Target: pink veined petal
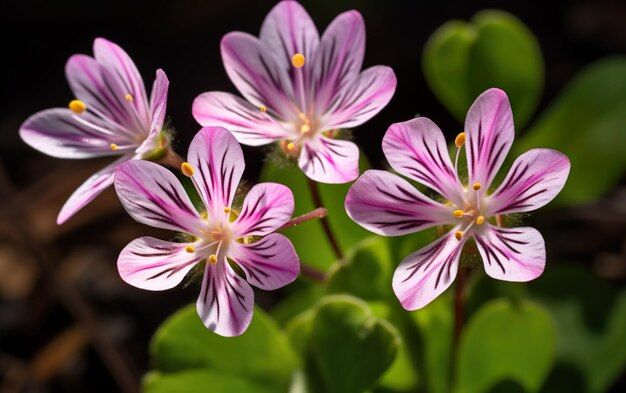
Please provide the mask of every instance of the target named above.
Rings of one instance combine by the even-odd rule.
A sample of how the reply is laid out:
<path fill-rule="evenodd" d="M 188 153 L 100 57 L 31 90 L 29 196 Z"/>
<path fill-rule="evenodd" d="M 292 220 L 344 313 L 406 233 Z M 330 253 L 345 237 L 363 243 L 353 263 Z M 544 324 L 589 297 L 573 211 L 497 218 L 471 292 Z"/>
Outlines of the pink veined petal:
<path fill-rule="evenodd" d="M 330 107 L 332 102 L 340 91 L 355 80 L 358 76 L 361 69 L 365 51 L 365 24 L 359 11 L 351 10 L 338 15 L 330 24 L 323 34 L 315 59 L 313 78 L 312 92 L 315 102 L 314 107 L 323 112 Z"/>
<path fill-rule="evenodd" d="M 195 264 L 203 259 L 203 255 L 187 252 L 186 248 L 191 243 L 176 243 L 149 237 L 142 237 L 131 241 L 121 252 L 117 262 L 119 274 L 125 282 L 138 288 L 156 291 L 173 288 L 180 283 Z"/>
<path fill-rule="evenodd" d="M 308 13 L 297 1 L 281 1 L 268 13 L 262 25 L 259 38 L 276 54 L 276 58 L 279 65 L 289 77 L 294 90 L 295 97 L 299 100 L 302 95 L 309 99 L 308 95 L 310 92 L 306 89 L 310 86 L 314 64 L 313 60 L 319 45 L 319 34 L 315 25 Z M 292 67 L 292 57 L 297 53 L 303 54 L 305 58 L 305 65 L 298 71 Z M 299 80 L 298 72 L 302 72 L 304 92 L 300 92 L 301 86 Z"/>
<path fill-rule="evenodd" d="M 432 200 L 421 193 L 405 180 L 389 172 L 378 170 L 368 170 L 353 183 L 347 194 L 345 202 L 345 209 L 351 219 L 368 230 L 381 235 L 390 236 L 396 236 L 412 233 L 436 225 L 453 224 L 457 222 L 452 213 L 452 208 Z"/>
<path fill-rule="evenodd" d="M 533 280 L 542 274 L 545 266 L 546 256 L 544 240 L 541 235 L 536 229 L 528 227 L 502 228 L 489 225 L 474 233 L 474 238 L 483 261 L 486 273 L 493 278 L 507 281 L 522 282 Z"/>
<path fill-rule="evenodd" d="M 73 193 L 63 206 L 57 218 L 57 224 L 62 224 L 65 222 L 77 212 L 94 199 L 103 191 L 113 183 L 115 172 L 119 165 L 130 159 L 133 155 L 125 155 L 104 168 L 97 172 L 88 179 L 77 189 Z"/>
<path fill-rule="evenodd" d="M 221 92 L 208 92 L 200 95 L 194 99 L 192 113 L 198 123 L 204 126 L 219 126 L 228 129 L 240 143 L 253 146 L 264 145 L 291 136 L 288 126 L 280 123 L 277 119 L 273 119 L 269 113 L 264 113 L 258 108 L 238 97 L 229 93 Z"/>
<path fill-rule="evenodd" d="M 321 135 L 317 139 L 309 141 L 303 145 L 298 161 L 298 165 L 308 178 L 319 182 L 333 184 L 344 183 L 355 180 L 359 173 L 358 163 L 359 155 L 359 150 L 357 146 L 350 141 L 331 139 Z"/>
<path fill-rule="evenodd" d="M 253 285 L 264 290 L 273 290 L 284 286 L 292 282 L 297 278 L 299 270 L 299 260 L 294 248 L 290 241 L 284 235 L 273 233 L 256 242 L 249 244 L 243 244 L 237 243 L 231 247 L 229 256 L 245 271 L 248 282 Z"/>
<path fill-rule="evenodd" d="M 232 32 L 225 35 L 221 42 L 221 51 L 223 63 L 228 75 L 237 88 L 245 98 L 257 107 L 264 105 L 269 113 L 282 120 L 293 123 L 297 118 L 297 112 L 294 102 L 294 94 L 289 77 L 278 61 L 274 52 L 276 48 L 270 48 L 257 38 L 249 34 L 241 32 Z"/>
<path fill-rule="evenodd" d="M 134 63 L 125 51 L 116 44 L 103 38 L 96 38 L 94 41 L 93 50 L 96 61 L 103 65 L 106 70 L 110 73 L 123 88 L 122 94 L 124 98 L 129 93 L 132 97 L 132 101 L 127 103 L 135 107 L 135 114 L 143 125 L 150 124 L 148 103 L 143 80 Z"/>
<path fill-rule="evenodd" d="M 450 159 L 443 134 L 437 125 L 427 118 L 420 117 L 408 121 L 391 125 L 385 135 L 382 144 L 383 151 L 392 168 L 401 174 L 421 183 L 443 195 L 448 200 L 459 206 L 464 202 L 459 190 L 453 165 Z"/>
<path fill-rule="evenodd" d="M 326 130 L 338 128 L 351 128 L 362 124 L 380 112 L 389 102 L 395 92 L 397 81 L 394 72 L 390 67 L 382 66 L 375 66 L 363 71 L 351 84 L 345 86 L 337 95 L 328 108 L 320 108 L 327 111 L 321 115 L 321 129 Z"/>
<path fill-rule="evenodd" d="M 252 318 L 254 303 L 254 294 L 249 284 L 235 273 L 224 259 L 215 264 L 207 263 L 205 269 L 201 292 L 197 301 L 197 312 L 206 327 L 217 334 L 228 337 L 241 335 L 247 328 Z"/>
<path fill-rule="evenodd" d="M 294 199 L 293 194 L 289 188 L 281 184 L 273 183 L 261 183 L 254 186 L 248 193 L 245 198 L 241 212 L 233 224 L 234 236 L 238 238 L 249 236 L 263 236 L 275 231 L 288 221 L 290 220 L 294 210 Z"/>
<path fill-rule="evenodd" d="M 238 185 L 245 167 L 243 153 L 241 147 L 231 133 L 222 127 L 203 127 L 196 135 L 190 145 L 188 153 L 188 161 L 195 169 L 193 178 L 199 187 L 199 191 L 207 209 L 211 215 L 224 215 L 223 209 L 231 206 Z"/>
<path fill-rule="evenodd" d="M 514 139 L 514 127 L 513 116 L 507 95 L 501 89 L 493 88 L 481 94 L 474 102 L 468 112 L 465 123 L 467 161 L 469 178 L 468 184 L 481 183 L 483 188 L 488 188 L 504 161 Z"/>
<path fill-rule="evenodd" d="M 160 165 L 153 162 L 141 160 L 132 160 L 118 168 L 115 178 L 115 188 L 120 201 L 130 216 L 138 222 L 155 227 L 201 236 L 205 227 L 205 221 L 201 218 L 176 176 Z"/>
<path fill-rule="evenodd" d="M 453 234 L 461 227 L 457 227 L 427 246 L 413 253 L 403 260 L 394 273 L 392 286 L 396 295 L 404 308 L 410 311 L 420 309 L 428 304 L 450 286 L 457 274 L 459 257 L 466 238 L 464 236 L 459 242 Z"/>
<path fill-rule="evenodd" d="M 27 119 L 22 125 L 19 132 L 22 139 L 30 146 L 50 156 L 61 158 L 88 158 L 101 156 L 118 155 L 125 150 L 133 150 L 136 145 L 134 141 L 130 141 L 124 134 L 118 133 L 102 120 L 86 112 L 78 115 L 66 108 L 53 108 L 36 113 Z M 112 143 L 128 147 L 114 151 L 110 148 Z"/>
<path fill-rule="evenodd" d="M 156 77 L 151 91 L 150 104 L 151 131 L 155 130 L 160 131 L 163 126 L 166 113 L 168 88 L 169 88 L 169 81 L 164 71 L 159 68 L 156 72 Z"/>
<path fill-rule="evenodd" d="M 549 149 L 532 149 L 518 157 L 502 184 L 489 198 L 486 204 L 489 216 L 499 214 L 525 212 L 535 210 L 549 203 L 563 189 L 570 170 L 570 160 L 562 153 Z"/>

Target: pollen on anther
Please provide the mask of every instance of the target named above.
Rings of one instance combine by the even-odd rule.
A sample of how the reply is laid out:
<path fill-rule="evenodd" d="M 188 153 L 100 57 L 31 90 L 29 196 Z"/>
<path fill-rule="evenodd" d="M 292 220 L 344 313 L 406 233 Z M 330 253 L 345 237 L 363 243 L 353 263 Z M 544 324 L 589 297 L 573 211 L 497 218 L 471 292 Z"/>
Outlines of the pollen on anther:
<path fill-rule="evenodd" d="M 459 241 L 461 240 L 464 234 L 464 232 L 462 231 L 459 231 L 455 232 L 455 238 Z"/>
<path fill-rule="evenodd" d="M 215 254 L 211 254 L 208 259 L 211 264 L 216 264 L 217 262 L 217 256 Z"/>
<path fill-rule="evenodd" d="M 79 114 L 85 111 L 86 109 L 86 105 L 80 100 L 72 100 L 69 104 L 68 106 L 71 111 L 75 113 Z"/>
<path fill-rule="evenodd" d="M 460 132 L 455 139 L 455 146 L 458 148 L 462 147 L 464 144 L 466 139 L 466 135 L 465 132 Z"/>
<path fill-rule="evenodd" d="M 485 220 L 484 216 L 480 215 L 482 216 L 478 216 L 476 220 L 476 224 L 479 225 L 483 224 Z"/>
<path fill-rule="evenodd" d="M 185 176 L 189 177 L 193 176 L 194 172 L 195 172 L 193 166 L 187 162 L 183 162 L 183 163 L 181 166 L 181 171 Z"/>
<path fill-rule="evenodd" d="M 133 96 L 130 94 L 126 94 L 125 97 L 126 101 L 130 101 L 129 102 L 133 100 Z"/>
<path fill-rule="evenodd" d="M 230 213 L 231 211 L 232 210 L 228 207 L 224 207 L 223 209 L 224 213 Z"/>
<path fill-rule="evenodd" d="M 462 218 L 465 214 L 466 213 L 462 210 L 455 210 L 452 212 L 453 216 L 454 216 L 458 218 Z"/>
<path fill-rule="evenodd" d="M 295 144 L 291 142 L 289 143 L 288 143 L 286 147 L 287 147 L 287 150 L 292 151 L 295 149 Z"/>
<path fill-rule="evenodd" d="M 113 143 L 111 143 L 110 147 L 113 151 L 117 150 L 118 146 L 117 144 Z"/>
<path fill-rule="evenodd" d="M 265 105 L 260 105 L 260 110 L 262 113 L 266 113 L 267 111 L 267 109 Z"/>
<path fill-rule="evenodd" d="M 480 190 L 482 186 L 481 183 L 478 182 L 473 184 L 473 189 L 477 191 L 478 190 Z"/>
<path fill-rule="evenodd" d="M 185 247 L 185 251 L 189 253 L 193 253 L 195 250 L 194 246 L 188 245 Z"/>
<path fill-rule="evenodd" d="M 310 126 L 307 124 L 302 124 L 300 127 L 300 132 L 302 133 L 306 133 L 310 131 Z"/>
<path fill-rule="evenodd" d="M 301 53 L 297 53 L 295 54 L 294 54 L 291 60 L 292 61 L 292 65 L 296 68 L 300 68 L 304 66 L 305 62 L 305 57 Z"/>

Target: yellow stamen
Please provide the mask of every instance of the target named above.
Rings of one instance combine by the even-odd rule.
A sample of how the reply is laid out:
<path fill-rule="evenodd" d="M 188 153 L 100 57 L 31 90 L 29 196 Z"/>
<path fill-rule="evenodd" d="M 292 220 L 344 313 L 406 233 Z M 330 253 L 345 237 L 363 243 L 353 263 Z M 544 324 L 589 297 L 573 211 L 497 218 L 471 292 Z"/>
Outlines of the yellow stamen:
<path fill-rule="evenodd" d="M 111 150 L 115 151 L 116 149 L 117 151 L 118 145 L 114 143 L 113 143 L 110 146 Z"/>
<path fill-rule="evenodd" d="M 453 216 L 454 216 L 458 218 L 462 218 L 465 214 L 466 213 L 462 210 L 455 210 L 452 212 Z"/>
<path fill-rule="evenodd" d="M 266 113 L 267 111 L 267 109 L 265 105 L 261 105 L 260 108 L 261 112 Z"/>
<path fill-rule="evenodd" d="M 305 62 L 305 57 L 301 53 L 297 53 L 295 54 L 294 54 L 291 61 L 292 61 L 292 65 L 296 68 L 300 68 L 304 66 Z"/>
<path fill-rule="evenodd" d="M 291 142 L 289 143 L 288 143 L 286 147 L 287 147 L 287 150 L 292 151 L 295 149 L 295 144 Z"/>
<path fill-rule="evenodd" d="M 211 264 L 216 264 L 217 262 L 217 256 L 215 254 L 211 254 L 208 259 Z"/>
<path fill-rule="evenodd" d="M 306 133 L 310 131 L 310 126 L 307 124 L 302 124 L 300 127 L 300 132 L 302 133 Z"/>
<path fill-rule="evenodd" d="M 476 220 L 476 224 L 479 225 L 483 224 L 485 219 L 484 220 L 484 216 L 480 215 L 482 216 L 478 216 Z"/>
<path fill-rule="evenodd" d="M 481 183 L 477 182 L 478 183 L 474 183 L 473 187 L 474 191 L 475 189 L 476 191 L 481 189 Z"/>
<path fill-rule="evenodd" d="M 223 213 L 230 213 L 231 211 L 232 210 L 228 207 L 224 207 L 223 211 L 225 212 Z"/>
<path fill-rule="evenodd" d="M 129 102 L 133 100 L 133 96 L 130 94 L 126 94 L 125 97 L 126 101 L 130 101 Z"/>
<path fill-rule="evenodd" d="M 455 144 L 457 148 L 458 148 L 462 147 L 465 143 L 466 138 L 466 134 L 464 132 L 460 132 L 455 139 Z"/>
<path fill-rule="evenodd" d="M 193 176 L 194 172 L 195 172 L 193 166 L 187 162 L 183 162 L 183 163 L 181 166 L 181 170 L 184 175 L 188 177 L 189 177 Z"/>
<path fill-rule="evenodd" d="M 455 238 L 459 241 L 461 240 L 464 234 L 464 232 L 462 231 L 459 231 L 455 232 Z"/>
<path fill-rule="evenodd" d="M 185 247 L 186 252 L 191 253 L 192 253 L 196 250 L 195 249 L 193 246 L 189 245 Z"/>
<path fill-rule="evenodd" d="M 69 109 L 75 113 L 79 114 L 85 111 L 86 110 L 86 106 L 83 101 L 77 100 L 73 100 L 68 104 Z"/>

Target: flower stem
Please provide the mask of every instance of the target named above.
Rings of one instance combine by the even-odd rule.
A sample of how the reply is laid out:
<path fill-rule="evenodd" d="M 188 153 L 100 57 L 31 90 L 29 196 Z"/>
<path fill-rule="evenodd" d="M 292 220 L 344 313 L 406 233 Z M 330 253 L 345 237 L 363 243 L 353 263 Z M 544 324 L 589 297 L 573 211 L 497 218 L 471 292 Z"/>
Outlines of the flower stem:
<path fill-rule="evenodd" d="M 326 236 L 335 254 L 338 259 L 342 259 L 343 257 L 341 250 L 333 233 L 329 222 L 326 217 L 321 218 L 321 223 Z M 314 206 L 319 207 L 323 205 L 321 199 L 317 182 L 307 178 L 307 181 L 313 202 Z"/>
<path fill-rule="evenodd" d="M 455 285 L 454 300 L 454 324 L 453 349 L 455 353 L 458 351 L 458 346 L 460 335 L 464 324 L 465 304 L 465 288 L 467 276 L 467 269 L 459 265 L 459 269 Z"/>
<path fill-rule="evenodd" d="M 287 228 L 292 227 L 307 221 L 318 218 L 324 218 L 327 214 L 327 209 L 323 208 L 324 207 L 319 207 L 310 212 L 300 216 L 293 218 L 289 221 L 276 230 L 281 230 Z"/>

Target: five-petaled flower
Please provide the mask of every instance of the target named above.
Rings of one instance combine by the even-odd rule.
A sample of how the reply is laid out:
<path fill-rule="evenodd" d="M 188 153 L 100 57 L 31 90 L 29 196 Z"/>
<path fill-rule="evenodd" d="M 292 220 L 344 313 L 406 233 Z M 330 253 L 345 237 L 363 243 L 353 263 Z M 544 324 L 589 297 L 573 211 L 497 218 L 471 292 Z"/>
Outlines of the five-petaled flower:
<path fill-rule="evenodd" d="M 170 242 L 148 237 L 138 238 L 126 246 L 119 256 L 118 267 L 121 277 L 131 285 L 148 290 L 163 290 L 175 287 L 196 264 L 204 264 L 204 275 L 201 292 L 197 302 L 197 311 L 206 326 L 220 335 L 229 336 L 239 335 L 245 331 L 252 317 L 254 301 L 252 289 L 248 283 L 265 290 L 272 290 L 293 282 L 299 271 L 299 261 L 291 242 L 281 234 L 273 233 L 290 219 L 294 208 L 293 193 L 285 186 L 273 183 L 262 183 L 254 186 L 248 193 L 238 214 L 232 207 L 233 199 L 245 166 L 241 147 L 228 131 L 220 127 L 205 127 L 197 134 L 190 145 L 188 159 L 181 167 L 182 172 L 191 179 L 206 209 L 199 213 L 175 176 L 168 170 L 154 162 L 135 160 L 121 165 L 116 174 L 115 188 L 124 207 L 136 221 L 156 227 L 183 232 L 192 239 L 185 242 Z"/>
<path fill-rule="evenodd" d="M 375 233 L 390 236 L 408 234 L 436 225 L 451 226 L 451 230 L 429 245 L 406 257 L 396 269 L 393 279 L 393 288 L 402 305 L 409 310 L 418 309 L 428 304 L 449 286 L 457 274 L 459 259 L 465 244 L 472 238 L 483 260 L 486 273 L 493 278 L 509 281 L 529 281 L 543 273 L 546 258 L 544 240 L 538 231 L 529 227 L 504 228 L 493 224 L 493 218 L 499 215 L 532 211 L 548 203 L 558 194 L 565 184 L 570 168 L 569 160 L 563 153 L 548 149 L 532 149 L 517 158 L 505 179 L 495 191 L 487 193 L 515 138 L 513 118 L 508 98 L 502 90 L 490 89 L 478 97 L 469 110 L 465 123 L 465 131 L 456 138 L 457 153 L 454 166 L 451 162 L 442 132 L 432 121 L 423 117 L 391 125 L 383 140 L 383 150 L 390 164 L 397 172 L 432 189 L 445 199 L 444 204 L 428 198 L 399 176 L 380 170 L 367 170 L 349 190 L 345 204 L 349 216 L 362 226 Z M 459 152 L 466 145 L 468 183 L 463 184 L 458 168 Z"/>
<path fill-rule="evenodd" d="M 105 156 L 122 156 L 111 164 L 94 174 L 75 191 L 62 208 L 56 222 L 63 223 L 113 183 L 115 169 L 122 163 L 131 159 L 160 159 L 167 153 L 168 138 L 161 131 L 164 121 L 169 81 L 162 70 L 158 69 L 149 101 L 143 81 L 135 65 L 125 51 L 115 44 L 99 37 L 93 44 L 94 57 L 78 54 L 71 56 L 65 67 L 66 77 L 75 97 L 66 108 L 53 108 L 36 113 L 27 119 L 20 128 L 20 136 L 27 144 L 48 155 L 60 158 L 78 159 Z"/>
<path fill-rule="evenodd" d="M 278 141 L 288 155 L 298 159 L 298 165 L 309 178 L 323 183 L 343 183 L 354 180 L 358 175 L 359 148 L 352 142 L 332 138 L 333 130 L 358 126 L 370 119 L 386 106 L 395 92 L 396 79 L 391 67 L 375 66 L 361 72 L 365 46 L 365 26 L 361 15 L 355 10 L 340 14 L 332 21 L 321 38 L 311 18 L 299 3 L 287 0 L 276 5 L 266 17 L 258 38 L 244 32 L 231 32 L 222 39 L 221 52 L 225 68 L 231 80 L 247 101 L 226 92 L 208 92 L 197 97 L 193 105 L 193 115 L 201 125 L 218 125 L 228 128 L 242 144 L 257 146 Z"/>

